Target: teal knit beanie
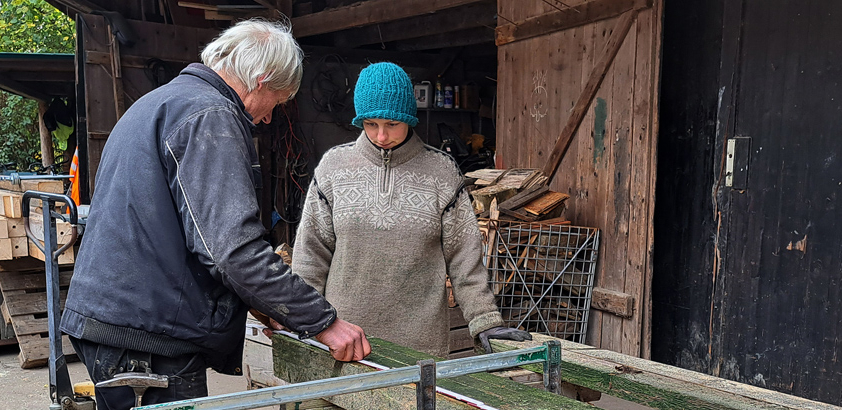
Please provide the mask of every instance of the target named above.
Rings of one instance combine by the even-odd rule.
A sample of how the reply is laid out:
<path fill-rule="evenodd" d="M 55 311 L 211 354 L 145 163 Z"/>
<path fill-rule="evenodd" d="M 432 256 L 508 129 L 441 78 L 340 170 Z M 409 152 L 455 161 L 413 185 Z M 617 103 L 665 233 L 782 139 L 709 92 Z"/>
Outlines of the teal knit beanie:
<path fill-rule="evenodd" d="M 356 127 L 363 128 L 363 121 L 367 119 L 385 119 L 398 121 L 408 124 L 411 128 L 418 124 L 416 101 L 414 95 L 414 88 L 408 75 L 401 67 L 392 63 L 382 62 L 372 64 L 362 70 L 357 81 L 354 94 L 354 103 L 357 116 L 351 122 Z"/>

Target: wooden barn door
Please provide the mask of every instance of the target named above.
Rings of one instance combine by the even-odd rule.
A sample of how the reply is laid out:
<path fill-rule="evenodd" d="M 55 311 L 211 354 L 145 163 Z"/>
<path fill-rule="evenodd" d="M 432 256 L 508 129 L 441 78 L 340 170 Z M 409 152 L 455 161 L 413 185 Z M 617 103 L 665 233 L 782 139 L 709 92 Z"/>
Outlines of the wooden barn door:
<path fill-rule="evenodd" d="M 714 266 L 709 342 L 710 372 L 715 375 L 837 405 L 842 404 L 839 384 L 842 379 L 842 361 L 838 360 L 842 336 L 842 210 L 838 203 L 842 187 L 842 55 L 841 3 L 772 0 L 761 3 L 743 0 L 724 3 L 722 53 L 716 163 L 718 178 L 714 181 L 715 203 L 717 262 Z"/>
<path fill-rule="evenodd" d="M 134 44 L 122 44 L 112 35 L 111 24 L 102 15 L 79 14 L 77 18 L 77 83 L 77 97 L 81 106 L 85 106 L 84 117 L 80 113 L 79 130 L 80 165 L 87 172 L 89 183 L 88 193 L 92 193 L 97 169 L 105 142 L 118 119 L 132 103 L 146 93 L 168 81 L 189 63 L 199 61 L 200 50 L 219 33 L 214 30 L 192 28 L 131 20 L 127 22 L 135 33 Z M 83 203 L 87 203 L 83 194 Z"/>
<path fill-rule="evenodd" d="M 598 347 L 645 358 L 650 356 L 652 220 L 654 204 L 659 58 L 661 43 L 661 0 L 524 1 L 520 0 L 499 0 L 498 8 L 497 166 L 503 168 L 525 167 L 542 169 L 555 175 L 550 184 L 551 189 L 571 194 L 566 215 L 575 224 L 599 228 L 602 232 L 595 294 L 620 304 L 629 303 L 630 309 L 602 305 L 592 308 L 586 343 Z"/>

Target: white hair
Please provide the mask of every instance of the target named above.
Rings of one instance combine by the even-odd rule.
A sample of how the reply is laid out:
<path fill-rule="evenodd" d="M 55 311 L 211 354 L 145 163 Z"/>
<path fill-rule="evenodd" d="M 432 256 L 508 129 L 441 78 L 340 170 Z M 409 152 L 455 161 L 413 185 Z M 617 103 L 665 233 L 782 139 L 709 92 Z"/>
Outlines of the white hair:
<path fill-rule="evenodd" d="M 215 71 L 220 72 L 237 80 L 250 92 L 257 88 L 262 83 L 272 90 L 288 90 L 294 95 L 298 91 L 302 77 L 303 52 L 292 35 L 290 26 L 282 22 L 273 22 L 261 19 L 252 19 L 243 21 L 227 29 L 205 47 L 201 54 L 202 62 Z"/>

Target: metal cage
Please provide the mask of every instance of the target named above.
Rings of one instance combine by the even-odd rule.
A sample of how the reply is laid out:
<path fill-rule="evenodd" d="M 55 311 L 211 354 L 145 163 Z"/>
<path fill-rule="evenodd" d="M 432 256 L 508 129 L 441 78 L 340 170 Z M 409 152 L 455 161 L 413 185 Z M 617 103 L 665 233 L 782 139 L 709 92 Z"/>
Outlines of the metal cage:
<path fill-rule="evenodd" d="M 497 304 L 508 326 L 581 343 L 585 341 L 599 242 L 599 229 L 566 225 L 544 224 L 537 222 L 495 227 L 496 221 L 489 221 L 484 243 L 485 251 L 484 262 L 489 271 L 489 284 L 495 296 Z"/>

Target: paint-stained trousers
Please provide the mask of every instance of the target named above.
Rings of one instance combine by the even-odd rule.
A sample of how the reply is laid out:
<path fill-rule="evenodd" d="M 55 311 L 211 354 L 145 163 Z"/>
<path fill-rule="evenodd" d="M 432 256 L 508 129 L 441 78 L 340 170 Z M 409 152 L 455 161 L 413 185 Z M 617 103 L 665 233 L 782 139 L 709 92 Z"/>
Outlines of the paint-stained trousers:
<path fill-rule="evenodd" d="M 145 369 L 130 366 L 130 361 L 136 360 L 148 361 L 151 368 L 151 373 L 169 376 L 169 387 L 165 389 L 159 388 L 149 388 L 143 395 L 142 405 L 156 404 L 207 396 L 207 365 L 201 354 L 188 354 L 173 358 L 104 345 L 70 337 L 71 342 L 77 354 L 86 367 L 93 384 L 112 378 L 116 374 L 131 371 L 145 371 Z M 135 406 L 135 395 L 131 387 L 96 388 L 95 395 L 98 410 L 127 410 Z"/>

